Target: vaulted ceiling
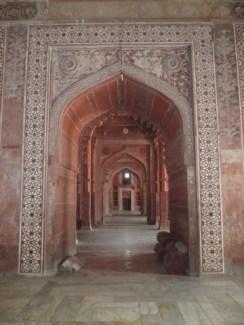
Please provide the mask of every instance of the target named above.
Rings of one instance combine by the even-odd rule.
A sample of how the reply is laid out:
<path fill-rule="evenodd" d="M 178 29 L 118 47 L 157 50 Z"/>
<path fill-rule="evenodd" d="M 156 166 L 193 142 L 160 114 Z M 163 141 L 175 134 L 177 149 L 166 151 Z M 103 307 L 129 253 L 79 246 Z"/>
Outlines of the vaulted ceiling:
<path fill-rule="evenodd" d="M 72 133 L 77 140 L 80 136 L 80 130 L 84 128 L 89 122 L 106 113 L 113 112 L 122 114 L 123 113 L 140 120 L 140 123 L 146 123 L 148 127 L 153 126 L 155 130 L 163 130 L 165 136 L 169 139 L 175 136 L 178 132 L 182 130 L 182 121 L 179 112 L 171 101 L 165 96 L 143 84 L 124 75 L 118 75 L 97 85 L 84 92 L 73 100 L 70 104 L 64 115 L 64 119 L 63 130 L 68 134 Z"/>

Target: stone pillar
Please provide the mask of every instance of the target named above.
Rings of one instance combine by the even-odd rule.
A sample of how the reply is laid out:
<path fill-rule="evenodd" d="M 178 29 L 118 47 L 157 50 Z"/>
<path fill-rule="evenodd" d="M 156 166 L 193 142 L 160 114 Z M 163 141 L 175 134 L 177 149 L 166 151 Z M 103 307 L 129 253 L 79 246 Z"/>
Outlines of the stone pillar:
<path fill-rule="evenodd" d="M 149 171 L 150 178 L 149 181 L 149 198 L 148 202 L 150 202 L 150 211 L 149 224 L 154 224 L 156 221 L 156 205 L 155 178 L 155 149 L 153 145 L 151 145 L 150 148 L 150 152 Z"/>
<path fill-rule="evenodd" d="M 161 190 L 160 194 L 161 200 L 161 207 L 160 224 L 160 228 L 169 228 L 168 209 L 168 179 L 166 167 L 166 166 L 165 162 L 160 168 L 161 172 L 161 177 L 160 181 L 161 185 Z"/>
<path fill-rule="evenodd" d="M 122 192 L 123 192 L 122 188 L 119 188 L 118 191 L 118 201 L 119 207 L 118 205 L 119 209 L 119 212 L 122 212 L 123 211 L 123 207 Z"/>
<path fill-rule="evenodd" d="M 147 195 L 148 193 L 147 188 L 147 184 L 146 180 L 144 180 L 143 184 L 142 197 L 141 195 L 142 199 L 142 213 L 145 215 L 147 215 Z"/>
<path fill-rule="evenodd" d="M 132 189 L 130 192 L 131 192 L 131 212 L 135 212 L 136 211 L 135 196 L 135 190 Z"/>

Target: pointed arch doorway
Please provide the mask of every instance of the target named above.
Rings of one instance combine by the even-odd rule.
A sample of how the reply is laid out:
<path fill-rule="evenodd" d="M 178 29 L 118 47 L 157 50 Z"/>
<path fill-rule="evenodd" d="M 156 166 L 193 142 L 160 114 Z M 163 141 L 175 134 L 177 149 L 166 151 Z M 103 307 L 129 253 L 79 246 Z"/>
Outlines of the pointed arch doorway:
<path fill-rule="evenodd" d="M 67 102 L 65 109 L 53 109 L 50 123 L 49 144 L 50 159 L 48 169 L 48 219 L 54 224 L 50 236 L 46 236 L 45 255 L 46 272 L 53 271 L 58 263 L 64 256 L 73 255 L 76 251 L 75 238 L 77 217 L 81 223 L 94 225 L 103 223 L 106 210 L 105 204 L 108 200 L 101 199 L 101 193 L 109 193 L 107 178 L 113 171 L 119 168 L 122 162 L 123 168 L 136 168 L 137 174 L 139 163 L 144 169 L 144 176 L 141 177 L 144 190 L 140 197 L 143 201 L 144 209 L 147 215 L 147 222 L 151 224 L 158 222 L 169 222 L 171 231 L 181 240 L 185 242 L 189 250 L 189 274 L 195 274 L 199 272 L 199 255 L 198 220 L 196 206 L 197 195 L 195 177 L 195 164 L 194 155 L 193 140 L 192 113 L 190 109 L 186 110 L 184 101 L 180 107 L 176 107 L 175 103 L 157 90 L 139 80 L 134 76 L 116 74 L 101 82 L 96 84 L 72 98 Z M 120 147 L 113 148 L 111 152 L 101 145 L 97 147 L 98 152 L 94 151 L 100 137 L 109 132 L 107 125 L 112 119 L 116 124 L 110 136 L 116 138 L 116 127 L 120 129 L 123 135 L 123 140 Z M 128 136 L 133 130 L 137 136 L 138 143 L 130 143 Z M 126 159 L 130 156 L 138 163 L 131 166 Z M 104 163 L 109 160 L 113 161 L 110 166 Z M 97 158 L 104 154 L 103 161 Z M 180 102 L 177 94 L 175 102 Z M 139 151 L 134 150 L 140 144 Z M 59 124 L 58 130 L 53 126 Z M 158 83 L 155 88 L 160 88 Z"/>
<path fill-rule="evenodd" d="M 144 196 L 143 185 L 141 181 L 142 177 L 138 176 L 137 172 L 133 172 L 126 166 L 120 171 L 115 174 L 112 179 L 112 184 L 111 188 L 112 196 L 112 204 L 110 207 L 109 211 L 112 215 L 119 215 L 123 214 L 132 215 L 142 215 L 143 213 L 145 201 L 143 200 Z"/>
<path fill-rule="evenodd" d="M 49 169 L 55 165 L 56 150 L 59 142 L 59 121 L 62 113 L 72 100 L 87 90 L 123 71 L 126 75 L 165 95 L 175 104 L 181 115 L 184 127 L 184 149 L 186 161 L 188 182 L 189 233 L 192 240 L 189 245 L 189 270 L 198 269 L 200 264 L 200 272 L 224 273 L 223 226 L 222 215 L 220 165 L 219 160 L 218 123 L 214 66 L 213 31 L 211 24 L 202 24 L 129 23 L 110 23 L 94 24 L 78 23 L 59 25 L 31 25 L 29 30 L 28 65 L 26 79 L 25 126 L 23 136 L 23 152 L 19 249 L 19 274 L 44 274 L 55 272 L 60 253 L 67 246 L 65 242 L 55 244 L 56 232 L 62 233 L 63 225 L 54 219 L 56 185 L 52 172 L 58 175 L 59 169 Z M 192 73 L 192 84 L 189 89 L 194 95 L 193 113 L 188 104 L 175 88 L 175 82 L 182 84 L 181 78 L 174 78 L 173 85 L 156 74 L 152 64 L 147 64 L 151 59 L 151 53 L 162 53 L 178 51 L 180 45 L 188 48 L 190 56 L 188 62 L 189 69 Z M 117 54 L 127 54 L 127 44 L 134 56 L 142 50 L 149 55 L 141 65 L 131 61 L 119 62 Z M 93 68 L 91 74 L 73 75 L 74 71 L 84 71 L 76 63 L 72 54 L 77 54 L 78 49 L 81 56 L 88 59 L 86 67 Z M 91 53 L 96 53 L 101 58 L 112 49 L 115 50 L 104 68 L 93 66 Z M 75 77 L 74 83 L 69 79 L 63 80 L 63 75 L 56 80 L 52 74 L 56 68 L 58 73 L 64 70 Z M 166 67 L 170 65 L 174 70 L 176 61 L 167 58 Z M 194 144 L 196 144 L 196 164 L 194 160 Z M 67 60 L 66 53 L 72 53 L 71 60 Z M 159 63 L 159 69 L 164 67 L 162 59 Z M 192 125 L 194 115 L 194 138 Z M 197 174 L 197 187 L 194 183 Z M 200 234 L 198 236 L 198 218 Z"/>

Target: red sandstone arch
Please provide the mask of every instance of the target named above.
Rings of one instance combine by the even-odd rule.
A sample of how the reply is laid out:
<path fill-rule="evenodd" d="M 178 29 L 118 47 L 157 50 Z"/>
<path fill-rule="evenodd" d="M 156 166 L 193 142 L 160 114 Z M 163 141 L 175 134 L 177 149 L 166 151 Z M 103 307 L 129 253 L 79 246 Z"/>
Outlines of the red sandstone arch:
<path fill-rule="evenodd" d="M 134 166 L 132 166 L 129 164 L 127 165 L 125 166 L 127 167 L 117 166 L 109 175 L 110 181 L 111 183 L 112 178 L 117 174 L 121 172 L 126 168 L 127 169 L 132 173 L 136 175 L 138 175 L 136 176 L 140 179 L 140 183 L 141 182 L 145 181 L 146 177 L 146 175 L 145 175 L 143 170 L 139 170 L 134 168 Z"/>
<path fill-rule="evenodd" d="M 103 165 L 104 166 L 103 171 L 103 186 L 102 184 L 103 192 L 103 209 L 104 207 L 103 215 L 107 215 L 107 207 L 105 203 L 109 196 L 108 195 L 109 190 L 112 186 L 112 181 L 115 175 L 121 172 L 125 168 L 129 170 L 136 175 L 137 175 L 140 180 L 141 184 L 144 188 L 143 187 L 143 191 L 145 195 L 143 199 L 145 204 L 143 211 L 146 215 L 147 211 L 147 206 L 146 202 L 147 198 L 146 187 L 146 169 L 143 163 L 135 157 L 126 153 L 125 151 L 120 151 L 111 156 L 107 159 L 105 161 Z M 126 156 L 126 165 L 120 162 L 120 158 L 124 158 L 122 157 Z"/>
<path fill-rule="evenodd" d="M 116 76 L 84 92 L 73 100 L 63 114 L 60 121 L 60 129 L 62 129 L 62 136 L 64 144 L 67 144 L 67 139 L 71 140 L 74 145 L 79 142 L 81 130 L 91 121 L 107 112 L 114 110 L 120 106 L 124 106 L 125 110 L 128 115 L 134 116 L 142 121 L 150 122 L 156 128 L 163 130 L 164 135 L 168 141 L 172 140 L 183 133 L 183 127 L 181 117 L 177 109 L 169 99 L 150 88 L 136 81 L 129 78 L 124 78 L 124 98 L 122 104 L 119 91 L 120 87 L 120 76 Z M 184 158 L 183 144 L 178 142 L 178 156 L 180 159 Z M 75 166 L 69 164 L 69 168 L 74 168 Z M 63 163 L 67 164 L 68 162 L 63 159 Z M 75 156 L 72 162 L 77 161 Z M 72 149 L 69 154 L 73 155 Z M 59 146 L 61 151 L 63 146 Z M 60 156 L 61 160 L 65 157 Z M 66 150 L 65 145 L 63 150 Z"/>
<path fill-rule="evenodd" d="M 115 171 L 110 179 L 110 186 L 112 195 L 110 201 L 110 215 L 117 214 L 123 209 L 123 191 L 130 191 L 130 195 L 131 207 L 128 213 L 135 214 L 142 214 L 143 210 L 144 201 L 142 195 L 143 197 L 142 176 L 138 171 L 134 170 L 126 165 L 125 166 Z M 131 187 L 128 188 L 128 186 L 122 183 L 119 176 L 123 173 L 124 169 L 132 174 Z M 116 209 L 114 209 L 114 200 L 113 196 L 116 188 L 117 192 L 117 202 Z M 140 205 L 137 204 L 137 199 L 138 193 L 140 198 Z"/>
<path fill-rule="evenodd" d="M 196 239 L 189 235 L 188 200 L 188 174 L 185 162 L 183 121 L 180 114 L 172 101 L 157 91 L 125 75 L 123 83 L 119 74 L 83 92 L 72 100 L 61 116 L 59 123 L 58 140 L 58 146 L 49 158 L 48 173 L 48 205 L 47 209 L 48 219 L 52 224 L 52 231 L 46 234 L 46 270 L 53 270 L 58 262 L 66 255 L 72 255 L 75 251 L 75 216 L 77 177 L 79 166 L 79 144 L 81 132 L 90 122 L 106 113 L 122 111 L 126 114 L 140 120 L 140 123 L 150 123 L 153 129 L 159 133 L 162 141 L 165 145 L 170 187 L 169 207 L 171 222 L 171 230 L 186 243 L 196 245 Z M 193 264 L 192 271 L 197 270 Z"/>
<path fill-rule="evenodd" d="M 121 159 L 126 159 L 130 162 L 134 162 L 137 166 L 139 168 L 143 171 L 144 176 L 146 179 L 146 168 L 144 164 L 140 159 L 140 158 L 130 154 L 125 150 L 123 150 L 113 154 L 106 159 L 105 160 L 102 165 L 103 169 L 102 172 L 105 174 L 109 167 L 114 163 L 120 162 Z M 124 169 L 121 167 L 119 167 L 115 170 L 120 169 Z M 106 173 L 109 174 L 111 177 L 111 173 Z M 113 172 L 114 174 L 114 170 L 113 168 Z M 104 175 L 105 177 L 107 176 L 105 175 Z"/>

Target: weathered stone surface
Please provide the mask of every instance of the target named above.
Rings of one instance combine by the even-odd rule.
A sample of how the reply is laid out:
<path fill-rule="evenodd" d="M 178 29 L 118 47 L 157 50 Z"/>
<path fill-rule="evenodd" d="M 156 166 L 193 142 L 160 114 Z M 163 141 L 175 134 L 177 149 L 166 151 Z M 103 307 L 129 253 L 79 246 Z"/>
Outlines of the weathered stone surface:
<path fill-rule="evenodd" d="M 18 255 L 18 242 L 19 226 L 20 204 L 20 193 L 21 150 L 19 149 L 1 149 L 0 158 L 0 239 L 0 271 L 6 270 L 17 271 Z"/>
<path fill-rule="evenodd" d="M 105 0 L 84 0 L 80 1 L 76 0 L 37 0 L 33 1 L 29 0 L 4 0 L 0 7 L 0 19 L 4 21 L 8 20 L 51 19 L 57 20 L 78 19 L 133 19 L 203 19 L 230 18 L 234 17 L 238 19 L 243 18 L 243 5 L 241 1 L 225 0 L 226 1 L 218 0 L 209 1 L 201 0 L 190 1 L 188 0 L 166 0 L 162 1 L 154 0 L 122 0 L 124 1 L 116 0 L 111 1 Z"/>
<path fill-rule="evenodd" d="M 3 97 L 2 129 L 2 145 L 4 148 L 21 146 L 22 142 L 22 137 L 23 111 L 25 79 L 26 44 L 27 40 L 27 28 L 24 26 L 14 26 L 7 29 L 7 36 L 5 66 L 4 90 Z"/>
<path fill-rule="evenodd" d="M 3 85 L 4 73 L 4 57 L 5 45 L 6 29 L 3 27 L 1 27 L 0 30 L 0 98 L 2 98 Z M 2 107 L 0 104 L 0 111 L 2 111 Z"/>
<path fill-rule="evenodd" d="M 0 237 L 2 238 L 0 248 L 0 269 L 16 269 L 18 261 L 18 244 L 20 205 L 21 168 L 22 154 L 22 134 L 23 112 L 24 90 L 27 30 L 25 26 L 14 26 L 7 29 L 6 40 L 4 75 L 3 88 L 1 141 L 0 162 L 1 187 L 0 194 Z"/>
<path fill-rule="evenodd" d="M 26 20 L 34 18 L 37 15 L 38 11 L 37 3 L 33 1 L 6 1 L 6 3 L 0 4 L 0 21 L 17 20 Z"/>
<path fill-rule="evenodd" d="M 219 25 L 215 27 L 215 44 L 216 66 L 217 96 L 218 94 L 218 111 L 220 132 L 221 160 L 222 186 L 222 194 L 224 225 L 224 237 L 225 267 L 228 272 L 242 272 L 244 265 L 242 245 L 244 245 L 244 229 L 242 225 L 244 212 L 242 198 L 244 193 L 243 178 L 243 164 L 241 120 L 238 92 L 236 58 L 233 25 Z"/>
<path fill-rule="evenodd" d="M 233 150 L 240 149 L 241 145 L 241 133 L 240 112 L 238 94 L 237 75 L 236 60 L 233 25 L 216 25 L 215 30 L 215 47 L 216 69 L 217 92 L 218 98 L 218 111 L 220 130 L 220 141 L 221 149 L 226 149 Z"/>
<path fill-rule="evenodd" d="M 243 165 L 240 111 L 238 96 L 236 65 L 236 58 L 233 29 L 231 25 L 216 25 L 214 38 L 218 99 L 218 110 L 220 133 L 222 188 L 222 194 L 224 225 L 225 264 L 227 271 L 241 272 L 243 268 L 242 248 L 243 244 L 243 213 L 242 198 L 244 193 L 243 182 Z M 2 147 L 1 158 L 2 183 L 3 189 L 1 195 L 1 233 L 6 244 L 0 249 L 3 256 L 11 255 L 13 259 L 8 265 L 16 266 L 18 219 L 20 207 L 20 169 L 22 138 L 22 125 L 25 67 L 26 53 L 27 27 L 24 25 L 7 27 L 7 38 L 5 52 L 4 80 L 1 121 L 1 143 Z M 60 151 L 61 159 L 65 166 L 75 171 L 77 167 L 77 147 L 70 142 L 69 136 L 79 139 L 79 132 L 75 129 L 83 121 L 78 121 L 84 115 L 76 116 L 77 111 L 75 113 L 70 111 L 69 117 L 65 122 L 66 137 L 62 140 L 64 144 Z M 178 233 L 188 235 L 183 226 L 186 221 L 181 217 L 185 207 L 181 204 L 187 200 L 186 195 L 185 180 L 189 178 L 189 174 L 178 170 L 175 174 L 171 176 L 172 181 L 171 194 L 173 199 L 177 199 L 175 208 L 179 213 L 174 225 Z M 143 69 L 157 77 L 161 78 L 162 74 L 157 67 L 159 60 L 152 50 L 150 58 L 145 54 L 146 50 L 130 51 L 129 60 L 133 58 L 133 67 Z M 114 83 L 108 97 L 104 90 L 95 92 L 84 106 L 88 115 L 92 106 L 95 111 L 103 112 L 109 101 L 113 105 L 117 103 L 116 91 L 118 87 Z M 66 232 L 71 234 L 73 230 L 71 223 L 65 231 L 61 224 L 66 219 L 60 204 L 56 211 L 59 218 L 52 224 L 50 220 L 45 223 L 57 230 L 57 238 L 52 239 L 51 247 L 58 252 L 57 256 L 62 256 L 62 235 Z M 202 110 L 201 123 L 203 118 L 206 123 L 209 117 L 211 127 L 206 133 L 204 129 L 198 130 L 200 137 L 205 132 L 201 143 L 208 143 L 205 148 L 212 148 L 212 155 L 216 154 L 216 121 L 212 114 L 207 116 L 207 108 Z M 75 201 L 75 176 L 58 170 L 57 174 L 50 182 L 60 182 L 60 190 L 57 194 L 58 202 L 62 202 L 62 196 L 65 191 L 65 178 L 70 178 L 68 201 Z M 66 85 L 58 90 L 61 92 L 73 82 L 79 81 L 80 75 L 73 77 L 73 65 L 69 61 L 57 63 L 63 73 L 57 74 L 57 79 Z M 175 149 L 182 139 L 180 137 L 172 141 L 168 149 L 173 163 L 183 158 L 183 152 Z M 210 13 L 208 17 L 227 15 L 231 6 L 227 1 L 223 4 L 215 2 L 215 12 Z M 102 69 L 116 62 L 108 60 L 105 64 L 94 65 L 90 62 L 78 68 L 84 71 L 84 75 L 89 75 L 85 69 L 91 69 L 91 74 L 96 70 Z M 169 139 L 173 139 L 175 131 L 179 128 L 179 120 L 175 115 L 165 128 Z M 150 99 L 143 90 L 137 90 L 137 103 L 142 112 L 146 104 Z M 202 168 L 207 172 L 201 180 L 201 184 L 212 175 L 207 174 L 215 165 L 209 156 Z M 151 109 L 151 114 L 158 120 L 163 120 L 164 116 L 158 101 Z M 158 4 L 151 2 L 151 7 L 144 1 L 145 13 L 140 6 L 142 15 L 152 15 Z M 218 176 L 211 184 L 209 180 L 209 197 L 218 191 Z M 43 49 L 36 40 L 36 54 L 31 57 L 32 46 L 29 53 L 31 58 L 36 58 Z M 65 27 L 61 25 L 54 30 L 59 34 L 60 39 L 64 38 L 67 43 L 70 37 L 62 36 L 61 31 Z M 192 217 L 190 231 L 197 231 L 198 227 L 197 221 Z M 46 58 L 44 54 L 42 63 L 37 64 L 39 73 L 42 68 L 46 69 Z M 201 224 L 203 230 L 213 225 L 210 217 L 207 222 Z M 44 44 L 48 38 L 48 27 L 45 27 L 47 33 L 42 35 L 45 41 L 40 37 Z M 0 69 L 3 74 L 3 53 L 0 54 Z M 44 117 L 40 114 L 32 117 L 40 123 Z M 216 206 L 215 211 L 219 211 L 219 201 L 210 202 Z M 200 164 L 204 159 L 207 151 L 200 154 Z M 214 240 L 218 241 L 220 237 L 208 238 L 208 244 Z M 169 81 L 177 84 L 179 75 L 173 75 L 176 79 Z M 75 209 L 67 207 L 67 211 L 71 214 L 75 213 Z M 43 143 L 39 143 L 37 152 L 41 153 Z M 4 46 L 4 39 L 1 37 L 1 51 Z M 196 191 L 191 190 L 189 197 L 194 196 Z M 35 124 L 33 121 L 31 132 L 35 133 L 34 128 Z M 72 9 L 63 15 L 72 15 Z M 198 244 L 190 242 L 190 246 L 194 247 Z M 204 214 L 206 207 L 211 206 L 207 203 L 203 209 Z M 41 184 L 42 177 L 35 182 Z M 41 170 L 39 165 L 34 174 Z M 84 15 L 90 10 L 88 5 Z M 104 11 L 96 14 L 104 16 Z M 165 9 L 173 4 L 167 3 Z M 194 166 L 190 166 L 192 171 L 194 175 Z M 49 10 L 52 15 L 52 3 Z M 121 17 L 127 11 L 121 11 Z M 180 16 L 175 8 L 175 15 Z M 47 100 L 43 94 L 42 101 Z M 67 240 L 72 241 L 70 234 Z M 66 8 L 64 4 L 59 10 Z M 198 13 L 192 11 L 191 16 Z M 36 91 L 40 91 L 41 87 L 37 87 Z M 139 10 L 138 3 L 134 6 Z M 36 83 L 32 82 L 30 89 Z M 134 15 L 133 11 L 127 15 Z M 100 103 L 94 105 L 95 100 Z M 32 152 L 36 149 L 34 144 Z M 54 14 L 58 17 L 58 11 Z M 75 116 L 76 122 L 72 122 Z M 9 175 L 11 170 L 13 176 Z M 41 100 L 36 103 L 41 104 Z M 26 98 L 27 102 L 30 96 Z"/>
<path fill-rule="evenodd" d="M 65 47 L 61 47 L 53 50 L 52 53 L 53 66 L 52 71 L 52 78 L 53 82 L 51 85 L 53 98 L 57 97 L 58 95 L 72 84 L 82 80 L 98 71 L 115 64 L 121 64 L 121 70 L 125 70 L 127 66 L 134 66 L 151 74 L 163 80 L 176 89 L 192 104 L 191 50 L 189 46 L 184 46 L 177 47 L 173 46 L 168 48 L 160 47 L 150 47 L 146 48 L 131 47 L 120 49 L 112 47 L 99 49 L 94 47 L 88 48 L 81 47 L 76 46 L 76 48 L 72 49 Z"/>
<path fill-rule="evenodd" d="M 232 17 L 233 11 L 233 0 L 215 0 L 211 1 L 197 0 L 193 1 L 185 0 L 166 0 L 162 1 L 154 0 L 128 0 L 118 1 L 120 0 L 110 1 L 103 0 L 95 1 L 80 1 L 58 0 L 49 0 L 48 17 L 52 19 L 69 19 L 73 18 L 94 19 L 114 18 L 129 19 L 133 18 L 138 19 L 175 19 L 173 18 L 182 19 L 188 18 L 196 19 L 203 18 L 207 19 L 212 18 L 228 18 Z"/>
<path fill-rule="evenodd" d="M 244 18 L 244 3 L 242 2 L 237 2 L 233 4 L 233 10 L 232 12 L 234 17 L 240 18 Z"/>
<path fill-rule="evenodd" d="M 194 43 L 196 74 L 197 79 L 196 89 L 199 130 L 199 157 L 201 176 L 201 200 L 206 200 L 207 204 L 202 204 L 202 237 L 209 236 L 209 219 L 214 230 L 211 234 L 211 240 L 202 240 L 202 253 L 207 255 L 204 261 L 204 271 L 222 270 L 222 232 L 219 203 L 218 146 L 216 124 L 215 79 L 214 71 L 213 50 L 211 45 L 212 35 L 212 27 L 208 25 L 180 25 L 139 24 L 135 25 L 127 24 L 79 25 L 32 26 L 30 34 L 30 43 L 28 60 L 32 63 L 28 68 L 25 144 L 25 160 L 23 194 L 24 201 L 29 203 L 23 205 L 22 251 L 24 256 L 22 270 L 37 272 L 41 270 L 42 240 L 43 192 L 43 178 L 45 171 L 42 167 L 45 160 L 45 137 L 47 105 L 47 89 L 49 89 L 47 84 L 50 60 L 48 45 L 81 44 L 86 41 L 86 45 L 96 41 L 100 48 L 109 44 L 123 41 L 135 43 L 144 42 L 145 46 L 152 42 L 160 42 L 166 46 L 169 41 L 175 42 Z M 188 242 L 188 234 L 197 239 L 197 219 L 194 162 L 192 113 L 190 108 L 183 97 L 169 87 L 161 80 L 144 71 L 130 67 L 127 71 L 131 76 L 161 93 L 163 88 L 170 99 L 176 103 L 181 116 L 175 111 L 164 126 L 164 131 L 168 140 L 167 149 L 172 182 L 171 191 L 174 203 L 170 205 L 170 210 L 174 209 L 172 227 L 175 233 L 180 234 Z M 96 87 L 100 79 L 108 79 L 112 75 L 120 72 L 120 65 L 116 65 L 103 69 L 80 84 L 76 84 L 68 90 L 61 99 L 61 105 L 55 103 L 58 108 L 53 118 L 51 113 L 49 144 L 54 144 L 54 150 L 58 150 L 57 125 L 65 107 L 64 103 L 72 100 L 87 88 Z M 80 129 L 79 122 L 70 109 L 64 124 L 66 133 L 77 142 Z M 140 118 L 145 124 L 148 114 L 145 108 L 149 98 L 143 91 L 144 87 L 136 87 L 136 108 L 140 110 Z M 105 105 L 106 96 L 99 93 L 102 105 L 96 103 L 94 94 L 89 94 L 89 100 L 95 109 L 94 114 L 103 114 L 109 107 Z M 198 256 L 197 241 L 191 239 L 189 247 L 193 247 L 195 252 L 192 256 Z M 196 219 L 191 231 L 187 232 L 187 222 L 188 214 L 192 221 Z M 30 254 L 29 243 L 33 244 L 33 239 L 35 243 L 35 254 Z M 33 223 L 33 215 L 35 219 L 35 233 L 27 231 Z M 184 124 L 184 142 L 181 130 L 182 120 Z M 186 172 L 184 163 L 189 164 L 190 173 Z M 88 114 L 87 119 L 81 122 L 88 122 L 93 117 Z M 72 157 L 75 157 L 75 150 L 71 144 Z M 36 209 L 30 202 L 35 198 Z M 189 186 L 189 195 L 184 194 Z M 161 123 L 154 118 L 154 124 Z M 124 97 L 120 96 L 120 105 Z M 37 147 L 39 155 L 35 155 Z M 203 79 L 208 77 L 208 83 Z M 185 144 L 186 152 L 182 149 Z M 63 238 L 59 232 L 59 239 Z M 182 196 L 176 195 L 184 192 Z M 76 185 L 74 181 L 73 190 Z M 51 183 L 51 193 L 53 188 Z"/>

